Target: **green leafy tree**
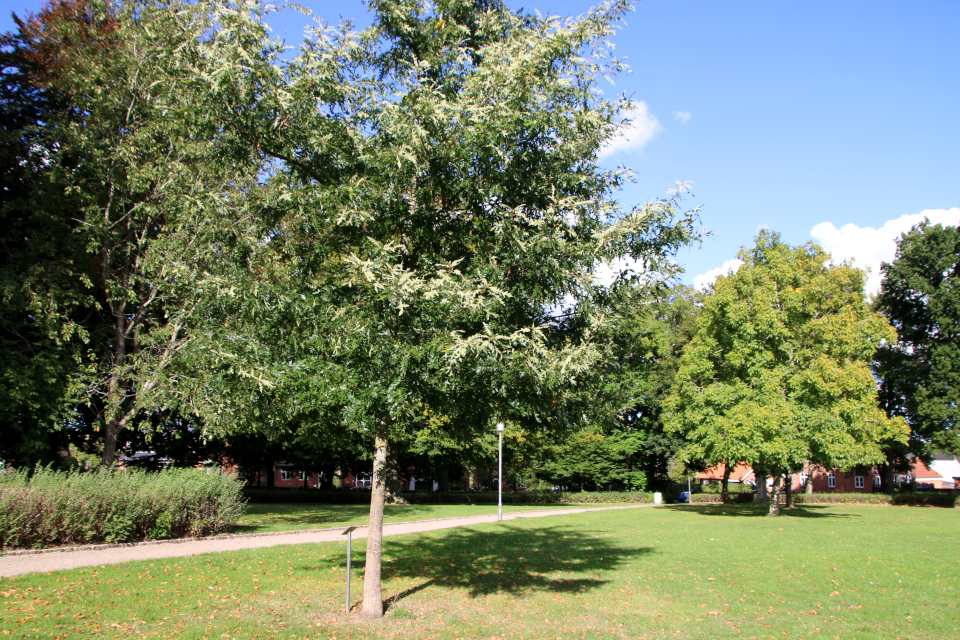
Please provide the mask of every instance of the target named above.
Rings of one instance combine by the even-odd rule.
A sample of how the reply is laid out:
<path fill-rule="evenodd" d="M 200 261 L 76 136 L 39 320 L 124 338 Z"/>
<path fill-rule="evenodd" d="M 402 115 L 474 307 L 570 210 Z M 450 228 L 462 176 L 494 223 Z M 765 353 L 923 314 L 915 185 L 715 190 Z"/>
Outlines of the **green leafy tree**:
<path fill-rule="evenodd" d="M 622 65 L 609 56 L 608 38 L 629 4 L 610 2 L 576 20 L 511 13 L 498 0 L 446 0 L 429 5 L 415 0 L 373 0 L 374 26 L 360 34 L 326 26 L 314 32 L 293 61 L 262 60 L 248 53 L 268 46 L 237 48 L 238 38 L 262 28 L 246 9 L 205 43 L 207 57 L 219 56 L 223 73 L 204 76 L 222 103 L 222 128 L 271 160 L 269 181 L 245 202 L 261 226 L 254 233 L 238 233 L 210 258 L 210 277 L 201 285 L 205 323 L 195 329 L 189 358 L 196 366 L 174 391 L 214 429 L 244 423 L 270 429 L 307 413 L 321 415 L 316 429 L 356 431 L 373 446 L 373 486 L 363 602 L 364 615 L 381 617 L 380 564 L 388 450 L 397 442 L 416 442 L 426 410 L 449 419 L 450 431 L 460 443 L 482 438 L 498 419 L 543 433 L 584 426 L 585 395 L 575 392 L 607 350 L 596 340 L 609 319 L 593 276 L 600 263 L 631 256 L 651 273 L 673 269 L 669 256 L 692 237 L 693 214 L 678 214 L 674 198 L 623 211 L 613 197 L 630 173 L 597 166 L 599 148 L 620 130 L 628 99 L 606 100 L 596 85 L 604 72 L 617 73 Z M 554 311 L 571 299 L 575 303 L 567 314 Z"/>
<path fill-rule="evenodd" d="M 669 429 L 685 435 L 689 443 L 684 457 L 709 464 L 744 461 L 754 466 L 760 483 L 766 475 L 774 478 L 769 513 L 778 516 L 781 475 L 802 467 L 807 461 L 829 468 L 849 469 L 856 466 L 883 461 L 882 441 L 906 439 L 907 428 L 902 418 L 888 418 L 877 404 L 877 387 L 869 365 L 882 341 L 893 341 L 895 333 L 883 317 L 867 308 L 863 292 L 863 273 L 846 265 L 828 266 L 829 255 L 813 243 L 793 248 L 781 242 L 777 233 L 763 231 L 757 236 L 755 248 L 738 253 L 744 263 L 735 274 L 719 278 L 698 319 L 696 335 L 686 348 L 667 408 Z"/>
<path fill-rule="evenodd" d="M 617 317 L 610 325 L 607 341 L 610 351 L 605 361 L 602 375 L 588 385 L 600 390 L 597 405 L 604 409 L 597 416 L 595 424 L 586 430 L 573 433 L 567 441 L 548 447 L 536 476 L 549 484 L 587 489 L 642 490 L 663 490 L 673 482 L 668 475 L 668 462 L 685 445 L 682 436 L 664 431 L 663 403 L 671 388 L 683 348 L 692 338 L 701 295 L 690 288 L 678 285 L 663 289 L 652 296 L 647 287 L 627 285 L 612 291 Z"/>
<path fill-rule="evenodd" d="M 888 461 L 887 487 L 892 486 L 892 469 L 911 452 L 928 461 L 936 451 L 960 452 L 960 431 L 957 426 L 960 415 L 960 323 L 960 230 L 956 227 L 934 225 L 924 222 L 902 235 L 898 242 L 895 261 L 882 265 L 883 280 L 880 293 L 874 303 L 874 308 L 888 318 L 897 331 L 897 338 L 882 346 L 877 355 L 877 373 L 880 379 L 880 402 L 889 415 L 905 417 L 910 427 L 909 444 L 892 441 L 887 443 Z"/>
<path fill-rule="evenodd" d="M 258 171 L 247 150 L 231 146 L 213 122 L 213 97 L 197 79 L 204 61 L 198 50 L 215 23 L 215 7 L 205 3 L 71 0 L 49 4 L 39 13 L 17 21 L 19 32 L 5 35 L 4 108 L 18 115 L 4 132 L 18 164 L 17 189 L 4 203 L 3 217 L 12 221 L 26 249 L 7 253 L 4 278 L 5 330 L 1 347 L 12 357 L 5 362 L 4 391 L 16 408 L 7 419 L 20 425 L 69 420 L 69 405 L 84 405 L 96 419 L 103 442 L 103 464 L 113 464 L 119 434 L 156 406 L 155 392 L 186 337 L 183 319 L 192 302 L 176 293 L 189 289 L 206 253 L 215 249 L 205 240 L 210 227 L 225 223 L 231 194 L 239 196 Z M 50 380 L 53 400 L 42 405 L 36 399 L 39 380 Z"/>

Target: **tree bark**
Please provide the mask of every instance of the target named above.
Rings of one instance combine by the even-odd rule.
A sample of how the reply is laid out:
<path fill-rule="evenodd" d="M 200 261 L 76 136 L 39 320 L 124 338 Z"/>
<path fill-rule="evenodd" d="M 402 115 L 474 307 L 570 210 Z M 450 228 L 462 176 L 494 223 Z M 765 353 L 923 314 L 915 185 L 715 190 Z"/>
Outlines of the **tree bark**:
<path fill-rule="evenodd" d="M 389 444 L 389 419 L 383 419 L 375 437 L 375 448 L 372 480 L 370 512 L 365 561 L 362 615 L 368 618 L 381 618 L 383 614 L 383 604 L 381 580 L 382 556 L 383 515 L 386 490 L 386 475 Z"/>
<path fill-rule="evenodd" d="M 805 493 L 808 495 L 812 495 L 813 491 L 813 480 L 815 469 L 814 465 L 808 465 L 807 468 L 808 475 L 805 487 Z"/>
<path fill-rule="evenodd" d="M 792 474 L 788 473 L 785 480 L 786 508 L 787 509 L 794 509 L 792 483 Z"/>
<path fill-rule="evenodd" d="M 440 472 L 439 476 L 438 487 L 439 491 L 444 492 L 449 492 L 449 469 L 445 466 Z"/>
<path fill-rule="evenodd" d="M 725 460 L 724 463 L 724 472 L 722 480 L 721 491 L 721 502 L 725 504 L 729 502 L 729 495 L 728 491 L 729 479 L 731 471 L 730 467 L 729 462 Z"/>
<path fill-rule="evenodd" d="M 387 504 L 409 504 L 402 496 L 402 479 L 396 449 L 396 443 L 388 442 L 385 472 L 385 491 L 384 502 Z"/>
<path fill-rule="evenodd" d="M 772 479 L 772 492 L 770 496 L 769 516 L 776 517 L 780 515 L 780 510 L 779 497 L 781 484 L 781 474 L 775 470 Z"/>
<path fill-rule="evenodd" d="M 766 477 L 765 470 L 755 465 L 754 467 L 754 471 L 757 489 L 754 502 L 758 504 L 768 502 L 768 497 L 766 483 Z"/>
<path fill-rule="evenodd" d="M 888 460 L 886 463 L 880 466 L 881 484 L 881 490 L 883 493 L 892 494 L 894 487 L 894 465 L 892 460 Z"/>

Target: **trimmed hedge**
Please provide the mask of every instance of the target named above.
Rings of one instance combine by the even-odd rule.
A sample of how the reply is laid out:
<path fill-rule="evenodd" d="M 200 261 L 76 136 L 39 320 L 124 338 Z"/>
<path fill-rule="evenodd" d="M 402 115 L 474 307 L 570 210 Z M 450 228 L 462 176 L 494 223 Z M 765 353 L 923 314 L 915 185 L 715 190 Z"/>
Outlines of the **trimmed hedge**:
<path fill-rule="evenodd" d="M 31 477 L 25 471 L 0 473 L 0 548 L 41 548 L 51 546 L 111 543 L 210 535 L 229 531 L 246 510 L 241 485 L 233 475 L 221 475 L 198 469 L 175 469 L 156 472 L 129 470 L 122 472 L 59 472 L 39 467 Z"/>
<path fill-rule="evenodd" d="M 711 504 L 722 504 L 721 494 L 705 493 L 693 494 L 690 503 Z M 754 493 L 741 492 L 739 493 L 732 493 L 728 494 L 727 504 L 739 504 L 752 503 L 754 498 Z"/>
<path fill-rule="evenodd" d="M 251 503 L 293 504 L 369 504 L 371 492 L 366 490 L 321 490 L 245 488 L 243 494 Z M 653 494 L 644 492 L 507 492 L 502 495 L 504 504 L 636 504 L 653 502 Z M 498 497 L 496 492 L 403 492 L 402 497 L 411 504 L 497 504 Z"/>
<path fill-rule="evenodd" d="M 955 507 L 960 505 L 960 493 L 953 491 L 926 491 L 928 492 L 896 493 L 892 495 L 879 493 L 816 493 L 812 494 L 796 493 L 793 496 L 795 504 L 839 504 L 872 505 L 921 506 Z M 692 503 L 707 504 L 721 504 L 720 494 L 693 494 Z M 731 494 L 728 503 L 749 503 L 753 501 L 753 494 Z M 780 502 L 785 504 L 786 498 L 785 494 L 780 494 Z"/>

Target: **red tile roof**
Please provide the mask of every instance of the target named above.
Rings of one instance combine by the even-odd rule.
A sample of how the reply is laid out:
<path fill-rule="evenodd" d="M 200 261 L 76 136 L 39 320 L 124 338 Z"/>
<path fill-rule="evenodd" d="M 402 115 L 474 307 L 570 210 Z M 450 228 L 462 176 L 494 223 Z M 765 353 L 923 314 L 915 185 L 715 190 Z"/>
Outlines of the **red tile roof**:
<path fill-rule="evenodd" d="M 736 482 L 742 482 L 745 478 L 753 473 L 751 466 L 744 463 L 740 463 L 731 469 L 729 480 Z M 696 474 L 696 479 L 701 480 L 722 480 L 724 472 L 724 464 L 720 464 L 709 468 L 703 472 Z"/>
<path fill-rule="evenodd" d="M 920 460 L 916 460 L 913 465 L 913 472 L 912 474 L 915 479 L 941 479 L 944 477 L 939 473 L 931 469 Z"/>

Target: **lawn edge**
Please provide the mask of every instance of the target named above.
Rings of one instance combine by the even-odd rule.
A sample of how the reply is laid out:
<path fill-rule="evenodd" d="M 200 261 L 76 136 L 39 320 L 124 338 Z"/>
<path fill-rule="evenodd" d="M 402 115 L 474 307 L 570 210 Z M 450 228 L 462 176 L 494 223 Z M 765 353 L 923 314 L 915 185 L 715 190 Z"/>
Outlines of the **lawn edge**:
<path fill-rule="evenodd" d="M 298 534 L 320 533 L 345 529 L 352 526 L 358 528 L 367 528 L 369 524 L 344 524 L 333 527 L 310 529 L 300 529 L 242 534 L 223 534 L 212 536 L 194 537 L 119 543 L 110 543 L 53 547 L 41 549 L 17 549 L 0 552 L 0 557 L 37 555 L 51 553 L 62 553 L 103 550 L 167 544 L 179 544 L 202 541 L 251 538 Z M 385 522 L 385 526 L 434 522 L 463 519 L 491 514 L 478 514 L 469 516 L 457 516 L 407 521 Z M 629 508 L 654 505 L 623 505 L 596 507 L 582 507 L 578 505 L 567 505 L 574 510 L 592 511 Z M 525 514 L 566 513 L 571 509 L 546 509 L 509 512 L 510 518 Z"/>

